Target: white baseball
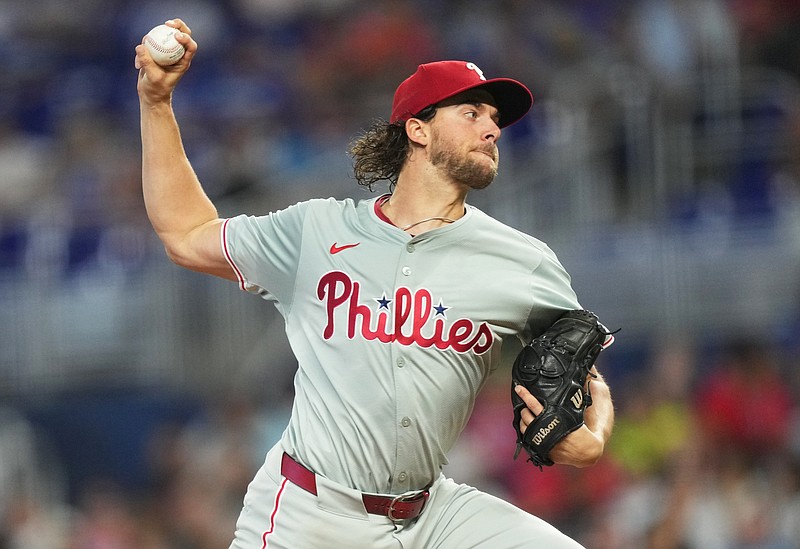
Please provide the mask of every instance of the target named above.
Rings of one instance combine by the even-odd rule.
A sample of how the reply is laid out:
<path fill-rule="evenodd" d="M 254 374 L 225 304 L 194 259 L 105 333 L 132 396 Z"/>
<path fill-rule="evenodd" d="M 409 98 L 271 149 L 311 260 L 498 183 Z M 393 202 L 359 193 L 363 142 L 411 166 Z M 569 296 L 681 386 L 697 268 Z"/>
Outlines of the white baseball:
<path fill-rule="evenodd" d="M 155 27 L 147 33 L 144 40 L 144 44 L 154 61 L 161 66 L 167 66 L 172 65 L 179 61 L 185 52 L 183 45 L 178 42 L 175 38 L 176 29 L 163 24 Z"/>

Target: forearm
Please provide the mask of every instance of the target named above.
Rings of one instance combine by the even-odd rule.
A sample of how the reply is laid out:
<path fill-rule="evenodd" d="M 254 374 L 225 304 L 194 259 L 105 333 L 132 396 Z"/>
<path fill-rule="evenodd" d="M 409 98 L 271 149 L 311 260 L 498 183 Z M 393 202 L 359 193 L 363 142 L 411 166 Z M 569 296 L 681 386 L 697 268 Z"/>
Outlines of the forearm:
<path fill-rule="evenodd" d="M 178 126 L 172 108 L 167 100 L 152 105 L 141 102 L 142 174 L 143 193 L 147 214 L 154 229 L 171 255 L 180 255 L 180 247 L 194 230 L 218 218 L 217 210 L 204 191 L 185 153 Z"/>
<path fill-rule="evenodd" d="M 587 427 L 592 432 L 605 444 L 610 438 L 613 429 L 615 414 L 609 386 L 608 386 L 600 373 L 593 369 L 594 374 L 598 377 L 590 378 L 589 390 L 592 396 L 593 404 L 586 409 L 584 416 L 584 420 Z"/>

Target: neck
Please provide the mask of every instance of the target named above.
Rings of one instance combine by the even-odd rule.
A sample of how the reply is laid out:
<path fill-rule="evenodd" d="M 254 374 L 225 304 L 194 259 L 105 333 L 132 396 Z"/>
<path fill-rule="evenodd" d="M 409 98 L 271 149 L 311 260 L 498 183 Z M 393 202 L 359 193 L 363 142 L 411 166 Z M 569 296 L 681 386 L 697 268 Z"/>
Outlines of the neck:
<path fill-rule="evenodd" d="M 430 188 L 422 189 L 413 189 L 399 181 L 391 197 L 382 206 L 383 213 L 391 220 L 393 224 L 414 235 L 451 223 L 461 218 L 465 213 L 465 205 L 466 193 L 454 193 L 430 192 Z"/>

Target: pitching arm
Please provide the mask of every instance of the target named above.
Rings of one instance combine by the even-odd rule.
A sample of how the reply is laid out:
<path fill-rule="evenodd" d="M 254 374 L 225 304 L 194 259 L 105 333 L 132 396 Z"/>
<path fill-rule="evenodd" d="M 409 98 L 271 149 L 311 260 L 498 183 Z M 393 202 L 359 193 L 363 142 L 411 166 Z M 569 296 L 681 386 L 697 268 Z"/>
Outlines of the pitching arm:
<path fill-rule="evenodd" d="M 191 36 L 191 30 L 181 19 L 174 19 L 166 24 L 181 31 L 175 37 L 186 49 L 184 56 L 175 64 L 163 67 L 155 63 L 142 43 L 136 47 L 135 67 L 139 70 L 137 89 L 140 102 L 142 153 L 142 172 L 143 192 L 147 214 L 154 229 L 164 245 L 168 257 L 179 266 L 233 280 L 237 280 L 222 251 L 220 232 L 222 222 L 215 207 L 204 191 L 186 155 L 172 106 L 172 95 L 177 84 L 188 69 L 197 50 L 197 45 Z"/>

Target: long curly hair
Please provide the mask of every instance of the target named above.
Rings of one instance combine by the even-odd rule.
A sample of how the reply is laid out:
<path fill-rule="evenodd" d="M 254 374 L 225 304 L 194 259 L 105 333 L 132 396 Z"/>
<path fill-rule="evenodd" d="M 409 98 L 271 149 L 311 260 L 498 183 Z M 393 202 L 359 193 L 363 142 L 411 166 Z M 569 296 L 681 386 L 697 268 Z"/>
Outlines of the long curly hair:
<path fill-rule="evenodd" d="M 353 159 L 353 171 L 356 182 L 373 192 L 376 183 L 383 180 L 389 181 L 389 190 L 392 191 L 397 182 L 398 177 L 410 151 L 410 145 L 405 129 L 405 121 L 390 123 L 384 120 L 378 119 L 350 143 L 348 152 Z M 436 106 L 429 106 L 413 117 L 425 121 L 432 119 L 436 111 Z"/>

